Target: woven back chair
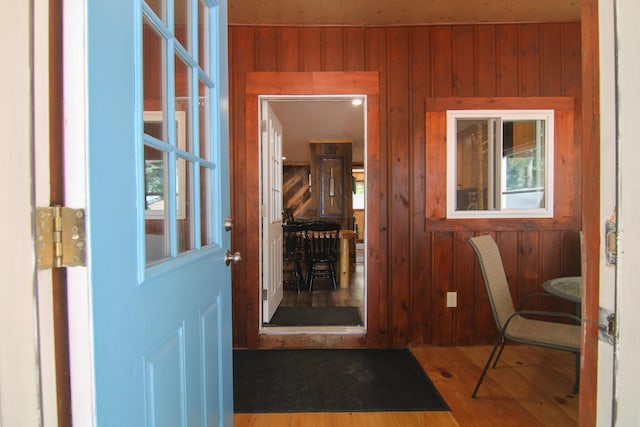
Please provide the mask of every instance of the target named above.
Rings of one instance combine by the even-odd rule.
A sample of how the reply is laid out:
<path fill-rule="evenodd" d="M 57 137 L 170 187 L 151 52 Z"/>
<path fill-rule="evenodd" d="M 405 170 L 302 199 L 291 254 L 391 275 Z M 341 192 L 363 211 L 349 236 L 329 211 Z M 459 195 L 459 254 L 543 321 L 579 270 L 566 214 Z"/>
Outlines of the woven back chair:
<path fill-rule="evenodd" d="M 574 395 L 578 392 L 579 384 L 580 353 L 581 333 L 578 317 L 567 313 L 532 310 L 515 310 L 499 250 L 491 235 L 484 235 L 467 239 L 469 243 L 476 253 L 489 299 L 494 318 L 499 331 L 498 337 L 472 395 L 474 399 L 492 361 L 495 368 L 507 340 L 527 344 L 568 351 L 574 353 L 576 358 L 576 379 L 573 391 Z M 561 318 L 569 318 L 579 323 L 563 323 L 527 318 L 526 315 Z M 501 349 L 493 361 L 498 345 Z"/>

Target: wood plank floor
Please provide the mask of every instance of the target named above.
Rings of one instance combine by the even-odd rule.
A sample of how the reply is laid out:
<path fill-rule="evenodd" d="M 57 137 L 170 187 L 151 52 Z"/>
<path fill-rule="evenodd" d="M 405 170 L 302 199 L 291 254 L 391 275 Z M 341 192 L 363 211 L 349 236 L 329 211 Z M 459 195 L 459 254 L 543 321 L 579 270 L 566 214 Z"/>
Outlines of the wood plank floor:
<path fill-rule="evenodd" d="M 273 414 L 235 414 L 234 423 L 235 427 L 332 426 L 396 426 L 400 427 L 417 426 L 488 426 L 546 426 L 556 426 L 569 427 L 578 425 L 578 397 L 570 393 L 573 387 L 575 362 L 574 356 L 570 353 L 530 346 L 508 344 L 496 368 L 489 370 L 476 399 L 471 398 L 472 391 L 491 350 L 490 346 L 456 347 L 423 347 L 411 348 L 414 354 L 451 408 L 451 412 L 317 413 Z"/>

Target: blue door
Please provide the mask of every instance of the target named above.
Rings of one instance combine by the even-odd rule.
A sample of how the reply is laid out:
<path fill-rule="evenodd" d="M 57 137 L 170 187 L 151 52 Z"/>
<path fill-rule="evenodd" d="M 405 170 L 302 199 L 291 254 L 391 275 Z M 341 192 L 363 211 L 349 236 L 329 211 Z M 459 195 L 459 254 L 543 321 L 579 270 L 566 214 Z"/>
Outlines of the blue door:
<path fill-rule="evenodd" d="M 91 314 L 93 339 L 94 419 L 96 426 L 232 426 L 232 386 L 230 268 L 224 254 L 230 247 L 227 84 L 227 7 L 226 0 L 97 0 L 87 2 L 87 55 L 88 203 L 87 210 L 89 243 L 88 266 L 91 284 Z"/>

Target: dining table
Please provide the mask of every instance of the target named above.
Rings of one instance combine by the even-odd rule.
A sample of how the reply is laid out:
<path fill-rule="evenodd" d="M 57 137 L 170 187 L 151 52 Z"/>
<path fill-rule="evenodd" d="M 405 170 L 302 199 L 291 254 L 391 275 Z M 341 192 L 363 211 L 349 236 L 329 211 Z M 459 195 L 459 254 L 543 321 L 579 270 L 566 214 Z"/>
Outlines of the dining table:
<path fill-rule="evenodd" d="M 577 304 L 581 304 L 582 292 L 582 276 L 569 276 L 567 277 L 559 277 L 550 279 L 543 282 L 542 286 L 545 291 L 559 297 L 573 302 Z"/>
<path fill-rule="evenodd" d="M 550 279 L 543 282 L 542 287 L 548 293 L 570 301 L 574 303 L 574 315 L 581 319 L 582 280 L 582 276 L 569 276 L 567 277 L 559 277 Z"/>

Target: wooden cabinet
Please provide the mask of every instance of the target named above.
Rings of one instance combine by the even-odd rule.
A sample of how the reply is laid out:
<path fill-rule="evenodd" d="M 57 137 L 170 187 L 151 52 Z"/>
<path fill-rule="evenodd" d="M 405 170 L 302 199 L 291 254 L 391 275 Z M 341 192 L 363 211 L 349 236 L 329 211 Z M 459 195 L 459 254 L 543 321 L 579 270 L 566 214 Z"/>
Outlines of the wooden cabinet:
<path fill-rule="evenodd" d="M 309 141 L 311 164 L 311 182 L 312 210 L 318 220 L 328 220 L 340 223 L 342 229 L 352 230 L 353 225 L 353 204 L 352 200 L 353 190 L 353 185 L 351 173 L 352 167 L 352 141 L 345 139 L 320 139 Z"/>

